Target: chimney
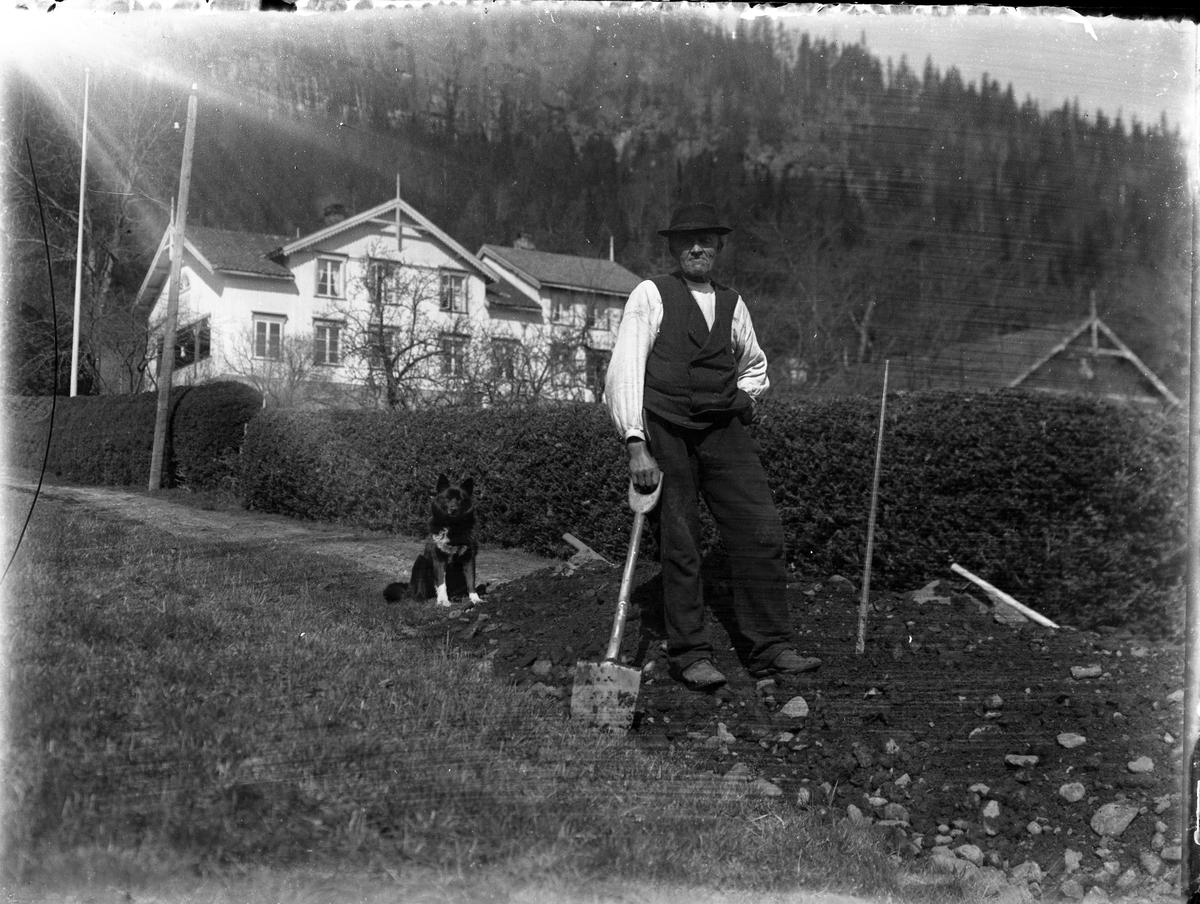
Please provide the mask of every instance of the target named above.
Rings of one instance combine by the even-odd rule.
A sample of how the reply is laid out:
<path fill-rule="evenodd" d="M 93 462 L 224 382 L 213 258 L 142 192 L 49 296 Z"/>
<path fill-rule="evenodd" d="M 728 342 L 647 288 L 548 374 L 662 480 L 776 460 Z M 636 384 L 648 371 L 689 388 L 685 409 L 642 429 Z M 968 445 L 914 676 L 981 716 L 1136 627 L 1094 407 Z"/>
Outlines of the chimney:
<path fill-rule="evenodd" d="M 513 249 L 530 250 L 536 250 L 536 245 L 530 236 L 523 232 L 518 235 L 513 244 Z"/>
<path fill-rule="evenodd" d="M 326 206 L 323 211 L 323 225 L 327 227 L 343 221 L 347 218 L 346 210 L 344 205 L 340 203 L 333 203 Z"/>

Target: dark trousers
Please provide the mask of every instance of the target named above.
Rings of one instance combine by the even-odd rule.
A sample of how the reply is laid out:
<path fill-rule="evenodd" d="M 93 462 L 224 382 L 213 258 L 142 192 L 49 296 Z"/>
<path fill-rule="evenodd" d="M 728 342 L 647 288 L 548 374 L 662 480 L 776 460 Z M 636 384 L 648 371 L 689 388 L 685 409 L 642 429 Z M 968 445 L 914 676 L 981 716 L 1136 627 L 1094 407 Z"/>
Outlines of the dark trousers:
<path fill-rule="evenodd" d="M 701 496 L 718 526 L 729 557 L 732 587 L 732 619 L 745 648 L 748 668 L 766 667 L 782 650 L 795 646 L 786 594 L 787 575 L 782 524 L 758 456 L 758 446 L 736 418 L 698 431 L 677 426 L 646 411 L 648 447 L 663 473 L 663 491 L 657 513 L 657 530 L 661 553 L 668 660 L 671 668 L 679 672 L 698 660 L 713 658 L 708 632 L 701 576 L 699 501 Z"/>

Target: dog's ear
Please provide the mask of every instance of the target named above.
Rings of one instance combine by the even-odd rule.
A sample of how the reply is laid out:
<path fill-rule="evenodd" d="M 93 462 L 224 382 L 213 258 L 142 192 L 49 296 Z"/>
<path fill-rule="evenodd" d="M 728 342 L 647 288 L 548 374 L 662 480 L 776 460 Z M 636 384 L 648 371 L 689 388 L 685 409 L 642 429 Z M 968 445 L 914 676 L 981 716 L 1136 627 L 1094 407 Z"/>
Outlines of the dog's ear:
<path fill-rule="evenodd" d="M 473 496 L 474 481 L 472 477 L 468 477 L 459 484 L 464 493 L 469 496 Z"/>
<path fill-rule="evenodd" d="M 435 492 L 440 494 L 450 486 L 450 481 L 446 474 L 443 473 L 439 475 Z"/>

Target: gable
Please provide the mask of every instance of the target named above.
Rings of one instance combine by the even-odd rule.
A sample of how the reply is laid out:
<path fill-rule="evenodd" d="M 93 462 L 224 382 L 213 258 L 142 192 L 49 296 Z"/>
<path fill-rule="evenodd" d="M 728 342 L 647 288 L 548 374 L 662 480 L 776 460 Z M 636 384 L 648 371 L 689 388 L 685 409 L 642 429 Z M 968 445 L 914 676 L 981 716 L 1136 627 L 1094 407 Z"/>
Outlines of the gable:
<path fill-rule="evenodd" d="M 373 231 L 395 248 L 397 221 L 400 225 L 402 246 L 407 235 L 426 239 L 437 245 L 461 267 L 476 274 L 486 282 L 496 278 L 478 258 L 411 205 L 397 197 L 360 213 L 306 235 L 287 242 L 281 249 L 282 255 L 289 256 L 303 252 L 332 251 L 353 241 L 347 237 Z"/>

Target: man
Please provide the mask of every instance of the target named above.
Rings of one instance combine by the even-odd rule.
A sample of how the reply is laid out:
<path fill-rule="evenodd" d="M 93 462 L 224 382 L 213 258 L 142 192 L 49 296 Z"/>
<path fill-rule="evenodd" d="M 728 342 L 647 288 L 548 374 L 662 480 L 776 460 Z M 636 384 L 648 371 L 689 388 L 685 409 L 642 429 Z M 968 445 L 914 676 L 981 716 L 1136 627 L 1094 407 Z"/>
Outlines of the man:
<path fill-rule="evenodd" d="M 628 450 L 631 479 L 639 488 L 650 489 L 663 480 L 658 522 L 664 593 L 664 611 L 670 673 L 692 689 L 713 691 L 728 680 L 713 664 L 702 591 L 698 495 L 702 495 L 719 528 L 730 559 L 735 627 L 747 650 L 747 666 L 754 677 L 815 670 L 819 661 L 796 653 L 787 604 L 783 528 L 758 456 L 758 447 L 744 427 L 755 418 L 755 400 L 768 386 L 766 358 L 759 346 L 747 308 L 738 293 L 712 280 L 711 273 L 730 228 L 719 223 L 716 208 L 709 204 L 687 204 L 674 211 L 669 228 L 660 230 L 679 269 L 639 284 L 628 299 L 608 371 L 605 395 L 610 414 Z"/>

